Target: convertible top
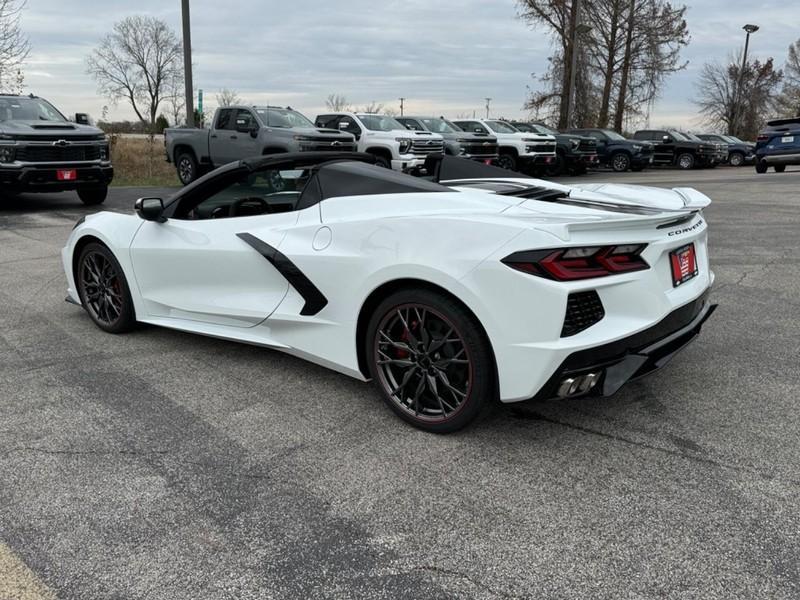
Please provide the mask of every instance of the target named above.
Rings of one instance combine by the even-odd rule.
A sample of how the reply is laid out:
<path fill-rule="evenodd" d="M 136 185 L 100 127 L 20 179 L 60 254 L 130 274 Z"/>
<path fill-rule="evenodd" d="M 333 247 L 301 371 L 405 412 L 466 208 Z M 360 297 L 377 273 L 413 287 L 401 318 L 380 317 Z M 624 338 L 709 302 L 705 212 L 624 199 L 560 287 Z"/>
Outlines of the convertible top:
<path fill-rule="evenodd" d="M 507 170 L 499 167 L 482 163 L 474 160 L 444 155 L 431 155 L 426 160 L 425 169 L 435 182 L 459 180 L 506 179 L 510 177 L 517 179 L 533 179 L 528 176 L 520 173 L 511 173 Z"/>
<path fill-rule="evenodd" d="M 385 168 L 360 162 L 344 161 L 339 161 L 320 165 L 317 176 L 321 189 L 321 199 L 344 196 L 390 194 L 421 192 L 452 192 L 451 189 L 423 178 L 415 177 Z"/>

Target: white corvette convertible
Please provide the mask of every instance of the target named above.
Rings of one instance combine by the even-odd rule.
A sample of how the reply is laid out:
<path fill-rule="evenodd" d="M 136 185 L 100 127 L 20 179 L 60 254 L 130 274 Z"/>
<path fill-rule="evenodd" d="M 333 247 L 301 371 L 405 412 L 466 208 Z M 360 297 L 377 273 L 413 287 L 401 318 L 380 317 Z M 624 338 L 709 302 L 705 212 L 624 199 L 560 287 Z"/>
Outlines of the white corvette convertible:
<path fill-rule="evenodd" d="M 98 327 L 115 334 L 129 330 L 139 322 L 274 348 L 376 384 L 387 404 L 404 420 L 429 431 L 448 432 L 464 426 L 491 402 L 611 395 L 627 382 L 657 369 L 694 338 L 715 307 L 708 298 L 714 277 L 709 268 L 706 225 L 701 211 L 711 200 L 691 188 L 669 190 L 625 185 L 594 184 L 570 187 L 510 174 L 495 167 L 449 157 L 429 161 L 429 178 L 417 178 L 375 166 L 370 155 L 304 153 L 261 157 L 230 164 L 194 182 L 168 199 L 138 199 L 133 215 L 103 212 L 80 219 L 62 252 L 70 301 L 83 307 Z"/>

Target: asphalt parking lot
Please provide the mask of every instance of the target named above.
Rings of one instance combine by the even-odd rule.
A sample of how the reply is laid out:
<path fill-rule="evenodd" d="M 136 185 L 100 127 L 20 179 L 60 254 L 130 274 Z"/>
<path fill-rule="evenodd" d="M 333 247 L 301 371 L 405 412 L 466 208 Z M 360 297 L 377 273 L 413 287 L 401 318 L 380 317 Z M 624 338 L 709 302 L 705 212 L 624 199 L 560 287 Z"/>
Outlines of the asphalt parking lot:
<path fill-rule="evenodd" d="M 707 211 L 718 308 L 699 339 L 660 373 L 633 384 L 609 400 L 575 400 L 530 404 L 516 411 L 501 407 L 485 420 L 457 435 L 437 436 L 410 429 L 390 413 L 370 386 L 273 351 L 151 328 L 116 337 L 100 332 L 80 309 L 64 302 L 65 284 L 58 254 L 74 222 L 89 211 L 73 195 L 31 196 L 0 203 L 0 598 L 241 599 L 294 598 L 800 598 L 800 271 L 800 169 L 757 176 L 751 167 L 690 172 L 659 171 L 622 175 L 603 173 L 564 182 L 601 181 L 696 187 L 716 201 Z M 159 195 L 155 190 L 114 189 L 106 209 L 127 210 L 138 195 Z"/>

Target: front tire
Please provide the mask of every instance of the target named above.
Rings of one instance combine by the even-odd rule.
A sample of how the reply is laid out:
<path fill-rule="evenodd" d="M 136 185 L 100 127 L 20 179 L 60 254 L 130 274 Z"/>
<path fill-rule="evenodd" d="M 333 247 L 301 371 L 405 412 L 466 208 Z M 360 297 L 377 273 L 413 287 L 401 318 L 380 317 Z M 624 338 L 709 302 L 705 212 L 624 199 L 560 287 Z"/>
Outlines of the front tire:
<path fill-rule="evenodd" d="M 497 160 L 497 166 L 512 171 L 517 171 L 518 163 L 517 156 L 509 152 L 505 152 L 500 154 Z"/>
<path fill-rule="evenodd" d="M 135 314 L 128 284 L 121 266 L 111 251 L 104 245 L 97 243 L 90 243 L 82 251 L 79 258 L 75 275 L 76 284 L 82 305 L 86 310 L 93 322 L 101 329 L 110 333 L 122 333 L 133 329 L 136 323 Z"/>
<path fill-rule="evenodd" d="M 631 165 L 631 161 L 630 157 L 627 153 L 623 152 L 618 152 L 613 154 L 611 158 L 611 163 L 612 169 L 616 172 L 625 172 L 629 169 Z"/>
<path fill-rule="evenodd" d="M 199 176 L 199 166 L 193 154 L 189 152 L 182 152 L 177 157 L 175 162 L 178 178 L 184 186 L 189 184 L 196 180 Z"/>
<path fill-rule="evenodd" d="M 774 168 L 775 172 L 779 173 L 783 173 L 786 169 L 786 165 L 775 165 Z"/>
<path fill-rule="evenodd" d="M 689 153 L 683 153 L 678 156 L 676 163 L 679 168 L 683 170 L 690 170 L 694 167 L 695 163 L 695 159 L 693 155 Z"/>
<path fill-rule="evenodd" d="M 82 188 L 77 190 L 77 194 L 84 205 L 90 206 L 102 204 L 107 197 L 108 191 L 108 186 L 97 188 Z"/>
<path fill-rule="evenodd" d="M 386 403 L 402 419 L 418 428 L 435 433 L 449 433 L 459 430 L 475 419 L 496 396 L 494 358 L 488 341 L 479 323 L 464 307 L 442 294 L 422 288 L 412 288 L 394 293 L 381 302 L 370 319 L 365 342 L 370 374 Z"/>
<path fill-rule="evenodd" d="M 739 167 L 743 165 L 744 161 L 744 155 L 739 152 L 734 152 L 729 155 L 729 164 L 734 167 Z"/>
<path fill-rule="evenodd" d="M 564 174 L 566 170 L 566 160 L 563 154 L 557 152 L 554 162 L 550 164 L 545 167 L 545 174 L 550 177 L 555 177 L 560 176 Z"/>

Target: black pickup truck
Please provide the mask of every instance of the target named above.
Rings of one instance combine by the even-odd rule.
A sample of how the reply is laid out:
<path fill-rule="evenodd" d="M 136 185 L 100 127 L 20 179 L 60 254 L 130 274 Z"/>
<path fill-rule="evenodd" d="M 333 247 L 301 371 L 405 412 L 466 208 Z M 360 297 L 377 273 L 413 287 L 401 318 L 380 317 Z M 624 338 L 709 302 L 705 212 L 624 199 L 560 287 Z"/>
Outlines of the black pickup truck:
<path fill-rule="evenodd" d="M 714 167 L 721 162 L 720 155 L 720 149 L 713 143 L 693 140 L 682 132 L 670 129 L 671 130 L 640 130 L 634 133 L 634 139 L 643 142 L 648 142 L 654 145 L 654 151 L 653 164 L 675 166 L 686 170 L 698 167 Z"/>
<path fill-rule="evenodd" d="M 756 145 L 753 143 L 745 142 L 733 136 L 717 134 L 699 134 L 696 136 L 705 141 L 727 144 L 728 150 L 727 163 L 736 167 L 751 164 L 755 161 L 755 149 Z"/>
<path fill-rule="evenodd" d="M 512 125 L 522 132 L 554 135 L 557 144 L 556 153 L 556 161 L 545 169 L 548 176 L 558 176 L 567 173 L 571 175 L 580 175 L 586 173 L 587 168 L 595 166 L 599 164 L 597 149 L 597 143 L 593 137 L 567 133 L 562 133 L 542 123 L 536 122 L 525 122 L 513 121 Z"/>
<path fill-rule="evenodd" d="M 600 163 L 610 166 L 614 171 L 623 172 L 628 170 L 635 171 L 641 171 L 652 163 L 653 155 L 653 149 L 651 143 L 645 142 L 628 140 L 617 132 L 609 129 L 568 129 L 567 133 L 595 138 L 597 145 L 597 152 Z"/>
<path fill-rule="evenodd" d="M 83 202 L 88 205 L 100 204 L 105 200 L 108 186 L 113 178 L 113 169 L 110 161 L 109 146 L 105 134 L 99 129 L 88 125 L 88 118 L 83 114 L 76 115 L 76 120 L 87 124 L 71 122 L 49 102 L 33 95 L 25 96 L 2 94 L 0 98 L 0 192 L 10 194 L 29 192 L 76 191 Z"/>

